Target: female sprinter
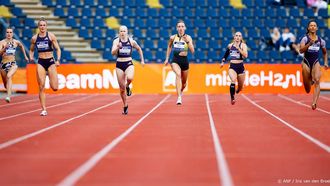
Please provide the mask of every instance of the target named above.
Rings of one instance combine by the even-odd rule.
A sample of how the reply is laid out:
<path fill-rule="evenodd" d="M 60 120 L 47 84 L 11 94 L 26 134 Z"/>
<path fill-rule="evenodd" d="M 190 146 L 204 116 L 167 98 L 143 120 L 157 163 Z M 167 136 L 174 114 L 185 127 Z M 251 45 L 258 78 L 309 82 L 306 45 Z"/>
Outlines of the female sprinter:
<path fill-rule="evenodd" d="M 116 55 L 117 56 L 116 65 L 116 71 L 118 82 L 120 89 L 120 95 L 122 99 L 124 105 L 122 114 L 127 115 L 128 113 L 128 105 L 127 101 L 126 96 L 130 96 L 132 93 L 129 87 L 133 79 L 134 73 L 134 67 L 132 61 L 132 48 L 136 48 L 139 53 L 141 61 L 141 64 L 144 65 L 144 59 L 142 50 L 135 40 L 132 39 L 128 34 L 128 30 L 126 26 L 120 26 L 119 31 L 119 36 L 113 42 L 112 51 L 112 55 Z M 125 92 L 126 89 L 126 94 Z"/>
<path fill-rule="evenodd" d="M 234 36 L 234 41 L 227 46 L 227 49 L 223 58 L 222 57 L 221 68 L 222 68 L 228 56 L 230 57 L 229 76 L 231 80 L 230 88 L 231 104 L 235 104 L 235 97 L 234 95 L 238 93 L 242 90 L 245 78 L 245 69 L 243 63 L 243 59 L 247 58 L 248 57 L 247 46 L 243 41 L 241 32 L 236 32 Z M 235 91 L 235 87 L 236 79 L 238 83 L 238 87 L 236 91 Z"/>
<path fill-rule="evenodd" d="M 324 40 L 319 37 L 316 33 L 318 29 L 316 21 L 311 21 L 308 23 L 306 36 L 303 37 L 300 43 L 300 48 L 299 52 L 304 54 L 302 65 L 302 71 L 304 87 L 306 92 L 309 93 L 313 84 L 314 84 L 314 91 L 312 103 L 311 107 L 314 111 L 317 107 L 317 102 L 319 97 L 320 91 L 320 87 L 321 67 L 319 61 L 319 53 L 321 48 L 322 50 L 324 62 L 324 66 L 327 71 L 328 67 L 328 60 L 327 55 L 326 44 Z"/>
<path fill-rule="evenodd" d="M 60 65 L 61 52 L 56 36 L 52 33 L 47 31 L 47 24 L 46 20 L 42 17 L 38 23 L 39 33 L 33 36 L 31 40 L 30 53 L 30 58 L 33 62 L 34 53 L 34 49 L 36 46 L 38 53 L 37 76 L 38 83 L 39 87 L 39 99 L 41 104 L 42 110 L 40 114 L 42 116 L 47 116 L 46 106 L 45 86 L 46 75 L 48 71 L 48 74 L 50 82 L 50 86 L 54 92 L 58 90 L 58 80 L 56 67 Z M 56 50 L 57 60 L 54 59 L 53 52 L 54 48 Z"/>
<path fill-rule="evenodd" d="M 188 48 L 193 55 L 194 53 L 194 49 L 193 42 L 191 36 L 185 34 L 186 27 L 184 22 L 181 20 L 179 20 L 176 25 L 177 31 L 178 33 L 174 35 L 170 36 L 167 49 L 165 62 L 163 64 L 168 65 L 170 54 L 173 47 L 173 58 L 171 62 L 171 67 L 174 72 L 176 75 L 176 84 L 177 100 L 176 104 L 181 106 L 182 102 L 182 93 L 186 86 L 186 84 L 188 76 L 189 64 L 187 56 L 188 54 Z"/>
<path fill-rule="evenodd" d="M 15 58 L 16 48 L 20 47 L 24 55 L 26 61 L 30 61 L 29 60 L 25 52 L 25 50 L 21 42 L 17 40 L 13 39 L 13 28 L 7 28 L 6 31 L 6 38 L 0 41 L 0 56 L 2 56 L 1 67 L 1 75 L 4 85 L 4 86 L 7 90 L 7 97 L 5 98 L 6 102 L 10 103 L 10 98 L 12 90 L 12 78 L 15 73 L 16 72 L 18 67 L 17 66 Z"/>

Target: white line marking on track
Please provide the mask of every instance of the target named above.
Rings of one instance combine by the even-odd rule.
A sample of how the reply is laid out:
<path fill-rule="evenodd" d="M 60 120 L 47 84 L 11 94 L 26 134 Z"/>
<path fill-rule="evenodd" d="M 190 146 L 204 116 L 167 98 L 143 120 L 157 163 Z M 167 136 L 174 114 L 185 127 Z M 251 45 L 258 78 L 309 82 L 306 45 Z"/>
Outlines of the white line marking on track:
<path fill-rule="evenodd" d="M 32 99 L 28 100 L 17 102 L 7 104 L 3 105 L 0 105 L 0 109 L 2 107 L 6 107 L 16 105 L 25 103 L 39 100 L 37 99 Z"/>
<path fill-rule="evenodd" d="M 246 100 L 257 107 L 270 115 L 281 122 L 282 123 L 290 128 L 301 135 L 315 144 L 326 151 L 326 152 L 330 153 L 330 147 L 316 139 L 302 131 L 285 121 L 272 113 L 263 107 L 259 105 L 246 96 L 244 95 L 242 95 Z"/>
<path fill-rule="evenodd" d="M 209 103 L 209 99 L 207 94 L 205 94 L 206 105 L 207 107 L 210 125 L 213 139 L 214 143 L 215 152 L 216 152 L 217 163 L 221 185 L 226 186 L 232 186 L 233 184 L 232 178 L 227 164 L 223 150 L 221 146 L 220 138 L 219 137 L 217 133 L 213 118 L 210 107 Z"/>
<path fill-rule="evenodd" d="M 65 124 L 73 120 L 77 119 L 94 112 L 112 105 L 117 103 L 121 101 L 122 100 L 117 100 L 110 103 L 97 108 L 79 115 L 66 120 L 58 123 L 51 126 L 34 132 L 20 137 L 16 138 L 0 144 L 0 150 L 1 150 L 8 147 L 25 140 L 33 137 L 50 130 L 57 127 Z"/>
<path fill-rule="evenodd" d="M 72 103 L 76 102 L 92 97 L 96 96 L 94 95 L 91 95 L 81 98 L 76 99 L 66 102 L 58 104 L 52 105 L 53 106 L 48 106 L 47 109 L 50 108 L 56 107 Z M 0 122 L 2 120 L 8 119 L 19 116 L 35 112 L 40 111 L 42 110 L 40 109 L 36 109 L 34 110 L 29 111 L 25 112 L 24 112 L 17 114 L 15 114 L 13 115 L 0 118 Z"/>
<path fill-rule="evenodd" d="M 289 101 L 300 105 L 303 106 L 310 108 L 312 107 L 299 101 L 297 101 L 286 96 L 279 94 L 278 96 Z M 315 109 L 317 110 L 324 113 L 329 114 L 330 114 L 330 112 L 327 111 L 320 108 Z"/>
<path fill-rule="evenodd" d="M 320 98 L 322 98 L 326 100 L 330 101 L 330 98 L 329 98 L 325 96 L 320 95 Z"/>
<path fill-rule="evenodd" d="M 167 95 L 166 97 L 162 99 L 159 103 L 146 114 L 135 123 L 129 128 L 119 136 L 113 140 L 106 146 L 98 152 L 92 156 L 92 157 L 79 167 L 70 174 L 58 184 L 56 185 L 60 186 L 64 186 L 75 185 L 75 183 L 89 171 L 105 156 L 115 147 L 126 137 L 147 117 L 162 104 L 171 96 Z"/>

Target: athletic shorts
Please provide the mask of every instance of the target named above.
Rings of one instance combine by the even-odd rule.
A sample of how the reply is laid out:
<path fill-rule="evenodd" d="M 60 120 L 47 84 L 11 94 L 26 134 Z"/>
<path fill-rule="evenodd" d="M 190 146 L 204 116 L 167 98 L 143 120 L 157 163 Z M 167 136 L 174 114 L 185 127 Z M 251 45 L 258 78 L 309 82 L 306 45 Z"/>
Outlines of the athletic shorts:
<path fill-rule="evenodd" d="M 243 63 L 230 63 L 230 67 L 229 68 L 234 70 L 238 75 L 241 74 L 242 74 L 246 71 L 245 70 Z"/>
<path fill-rule="evenodd" d="M 16 61 L 11 61 L 13 62 L 1 63 L 1 67 L 7 74 L 8 72 L 11 68 L 12 66 L 16 65 Z"/>
<path fill-rule="evenodd" d="M 310 68 L 311 71 L 313 67 L 313 66 L 320 61 L 317 60 L 314 62 L 307 61 L 304 57 L 303 62 L 304 63 Z"/>
<path fill-rule="evenodd" d="M 38 60 L 38 64 L 40 64 L 47 72 L 48 70 L 48 69 L 51 65 L 55 64 L 55 62 L 54 58 L 43 59 L 39 58 Z"/>
<path fill-rule="evenodd" d="M 177 63 L 181 69 L 181 71 L 185 71 L 189 69 L 189 65 L 188 58 L 187 56 L 180 56 L 174 55 L 171 63 Z"/>
<path fill-rule="evenodd" d="M 118 62 L 117 60 L 116 64 L 116 68 L 118 68 L 122 70 L 124 73 L 125 71 L 129 66 L 133 65 L 132 61 L 122 62 Z"/>

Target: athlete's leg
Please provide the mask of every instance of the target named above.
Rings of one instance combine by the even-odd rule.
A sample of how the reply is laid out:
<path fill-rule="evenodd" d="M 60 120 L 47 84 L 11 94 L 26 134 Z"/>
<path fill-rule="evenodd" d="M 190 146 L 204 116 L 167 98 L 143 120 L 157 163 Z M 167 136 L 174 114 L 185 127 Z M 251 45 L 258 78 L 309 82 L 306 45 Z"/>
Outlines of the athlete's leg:
<path fill-rule="evenodd" d="M 124 107 L 124 111 L 126 106 L 127 107 L 128 106 L 126 98 L 125 90 L 126 84 L 126 78 L 125 74 L 121 69 L 117 68 L 116 69 L 116 73 L 119 86 L 120 90 L 120 94 Z"/>
<path fill-rule="evenodd" d="M 184 70 L 186 71 L 182 71 L 181 74 L 181 85 L 182 83 L 181 91 L 181 95 L 186 86 L 188 77 L 189 70 Z"/>
<path fill-rule="evenodd" d="M 244 74 L 239 74 L 237 78 L 238 82 L 238 87 L 236 91 L 236 93 L 240 93 L 238 92 L 242 91 L 245 79 L 245 74 L 243 73 Z"/>
<path fill-rule="evenodd" d="M 53 91 L 57 91 L 58 89 L 58 78 L 56 66 L 57 65 L 53 64 L 48 68 L 48 74 L 49 78 L 50 86 L 51 87 Z"/>
<path fill-rule="evenodd" d="M 321 71 L 321 67 L 318 61 L 313 67 L 312 70 L 312 79 L 314 83 L 314 89 L 312 105 L 312 109 L 316 109 L 316 105 L 320 94 L 320 83 L 321 73 L 322 75 Z"/>
<path fill-rule="evenodd" d="M 180 66 L 176 63 L 172 63 L 171 65 L 172 69 L 176 75 L 176 88 L 177 96 L 177 100 L 176 104 L 179 105 L 183 104 L 182 103 L 182 91 L 184 88 L 182 84 L 183 83 L 182 76 L 183 76 L 182 73 Z"/>
<path fill-rule="evenodd" d="M 5 88 L 7 89 L 7 74 L 2 68 L 0 71 L 3 82 Z"/>
<path fill-rule="evenodd" d="M 41 104 L 41 106 L 43 111 L 46 110 L 46 106 L 45 93 L 44 91 L 45 87 L 46 74 L 46 70 L 39 64 L 37 64 L 37 79 L 39 87 L 39 100 Z"/>
<path fill-rule="evenodd" d="M 312 79 L 309 66 L 303 62 L 302 65 L 302 70 L 303 82 L 306 93 L 309 93 L 311 88 L 311 83 Z"/>
<path fill-rule="evenodd" d="M 12 66 L 9 70 L 7 74 L 7 83 L 6 81 L 7 87 L 6 85 L 7 89 L 7 94 L 6 101 L 9 102 L 10 102 L 10 98 L 12 91 L 12 78 L 15 73 L 16 73 L 17 69 L 18 68 L 16 64 Z"/>
<path fill-rule="evenodd" d="M 181 74 L 181 70 L 180 66 L 176 63 L 171 63 L 172 70 L 173 70 L 176 75 L 176 89 L 178 97 L 181 96 L 182 83 Z"/>
<path fill-rule="evenodd" d="M 125 70 L 126 80 L 126 92 L 127 96 L 130 96 L 132 94 L 131 90 L 129 86 L 133 80 L 134 76 L 134 67 L 135 66 L 131 65 Z"/>
<path fill-rule="evenodd" d="M 235 102 L 235 96 L 234 98 L 235 92 L 235 83 L 237 79 L 237 74 L 233 69 L 229 69 L 228 74 L 229 72 L 229 76 L 231 80 L 230 89 L 231 103 L 234 104 Z"/>

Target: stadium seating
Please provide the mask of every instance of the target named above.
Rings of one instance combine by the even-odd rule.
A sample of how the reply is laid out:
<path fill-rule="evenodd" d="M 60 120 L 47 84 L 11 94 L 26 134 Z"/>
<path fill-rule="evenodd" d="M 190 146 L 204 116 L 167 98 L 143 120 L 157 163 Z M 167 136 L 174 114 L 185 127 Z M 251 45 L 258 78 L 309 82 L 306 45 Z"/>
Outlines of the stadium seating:
<path fill-rule="evenodd" d="M 228 43 L 232 40 L 234 32 L 238 31 L 242 32 L 243 36 L 249 48 L 249 57 L 248 62 L 261 63 L 261 62 L 278 63 L 294 63 L 298 57 L 289 52 L 281 53 L 275 50 L 268 48 L 261 50 L 259 44 L 261 37 L 269 37 L 269 31 L 274 27 L 284 28 L 285 26 L 289 25 L 292 32 L 300 39 L 303 35 L 309 18 L 317 18 L 320 32 L 324 38 L 329 39 L 329 31 L 327 23 L 324 18 L 329 18 L 326 10 L 320 10 L 318 17 L 314 17 L 314 12 L 304 4 L 303 0 L 296 0 L 298 6 L 274 6 L 267 0 L 242 0 L 243 5 L 247 8 L 237 9 L 231 6 L 228 0 L 161 0 L 159 1 L 163 8 L 150 8 L 145 0 L 118 0 L 106 1 L 100 0 L 96 1 L 92 0 L 42 0 L 42 4 L 46 6 L 53 11 L 55 15 L 59 17 L 65 21 L 66 25 L 77 31 L 79 36 L 91 42 L 91 47 L 102 53 L 104 58 L 108 60 L 115 60 L 110 52 L 112 45 L 112 41 L 118 30 L 106 27 L 105 19 L 112 16 L 118 20 L 120 24 L 127 25 L 130 33 L 142 47 L 147 61 L 159 63 L 163 61 L 166 52 L 167 42 L 171 34 L 175 34 L 176 30 L 175 26 L 178 19 L 184 20 L 187 27 L 187 33 L 191 35 L 194 41 L 196 48 L 196 52 L 194 56 L 190 56 L 192 62 L 200 63 L 204 62 L 211 63 L 217 62 L 224 51 Z M 17 33 L 24 43 L 27 43 L 31 36 L 36 25 L 31 18 L 27 18 L 23 11 L 8 0 L 0 0 L 3 5 L 10 7 L 10 10 L 14 17 L 8 18 L 7 22 L 18 29 Z M 62 56 L 69 61 L 74 61 L 69 51 L 64 50 L 66 54 Z M 133 57 L 139 58 L 138 53 L 133 53 Z"/>

